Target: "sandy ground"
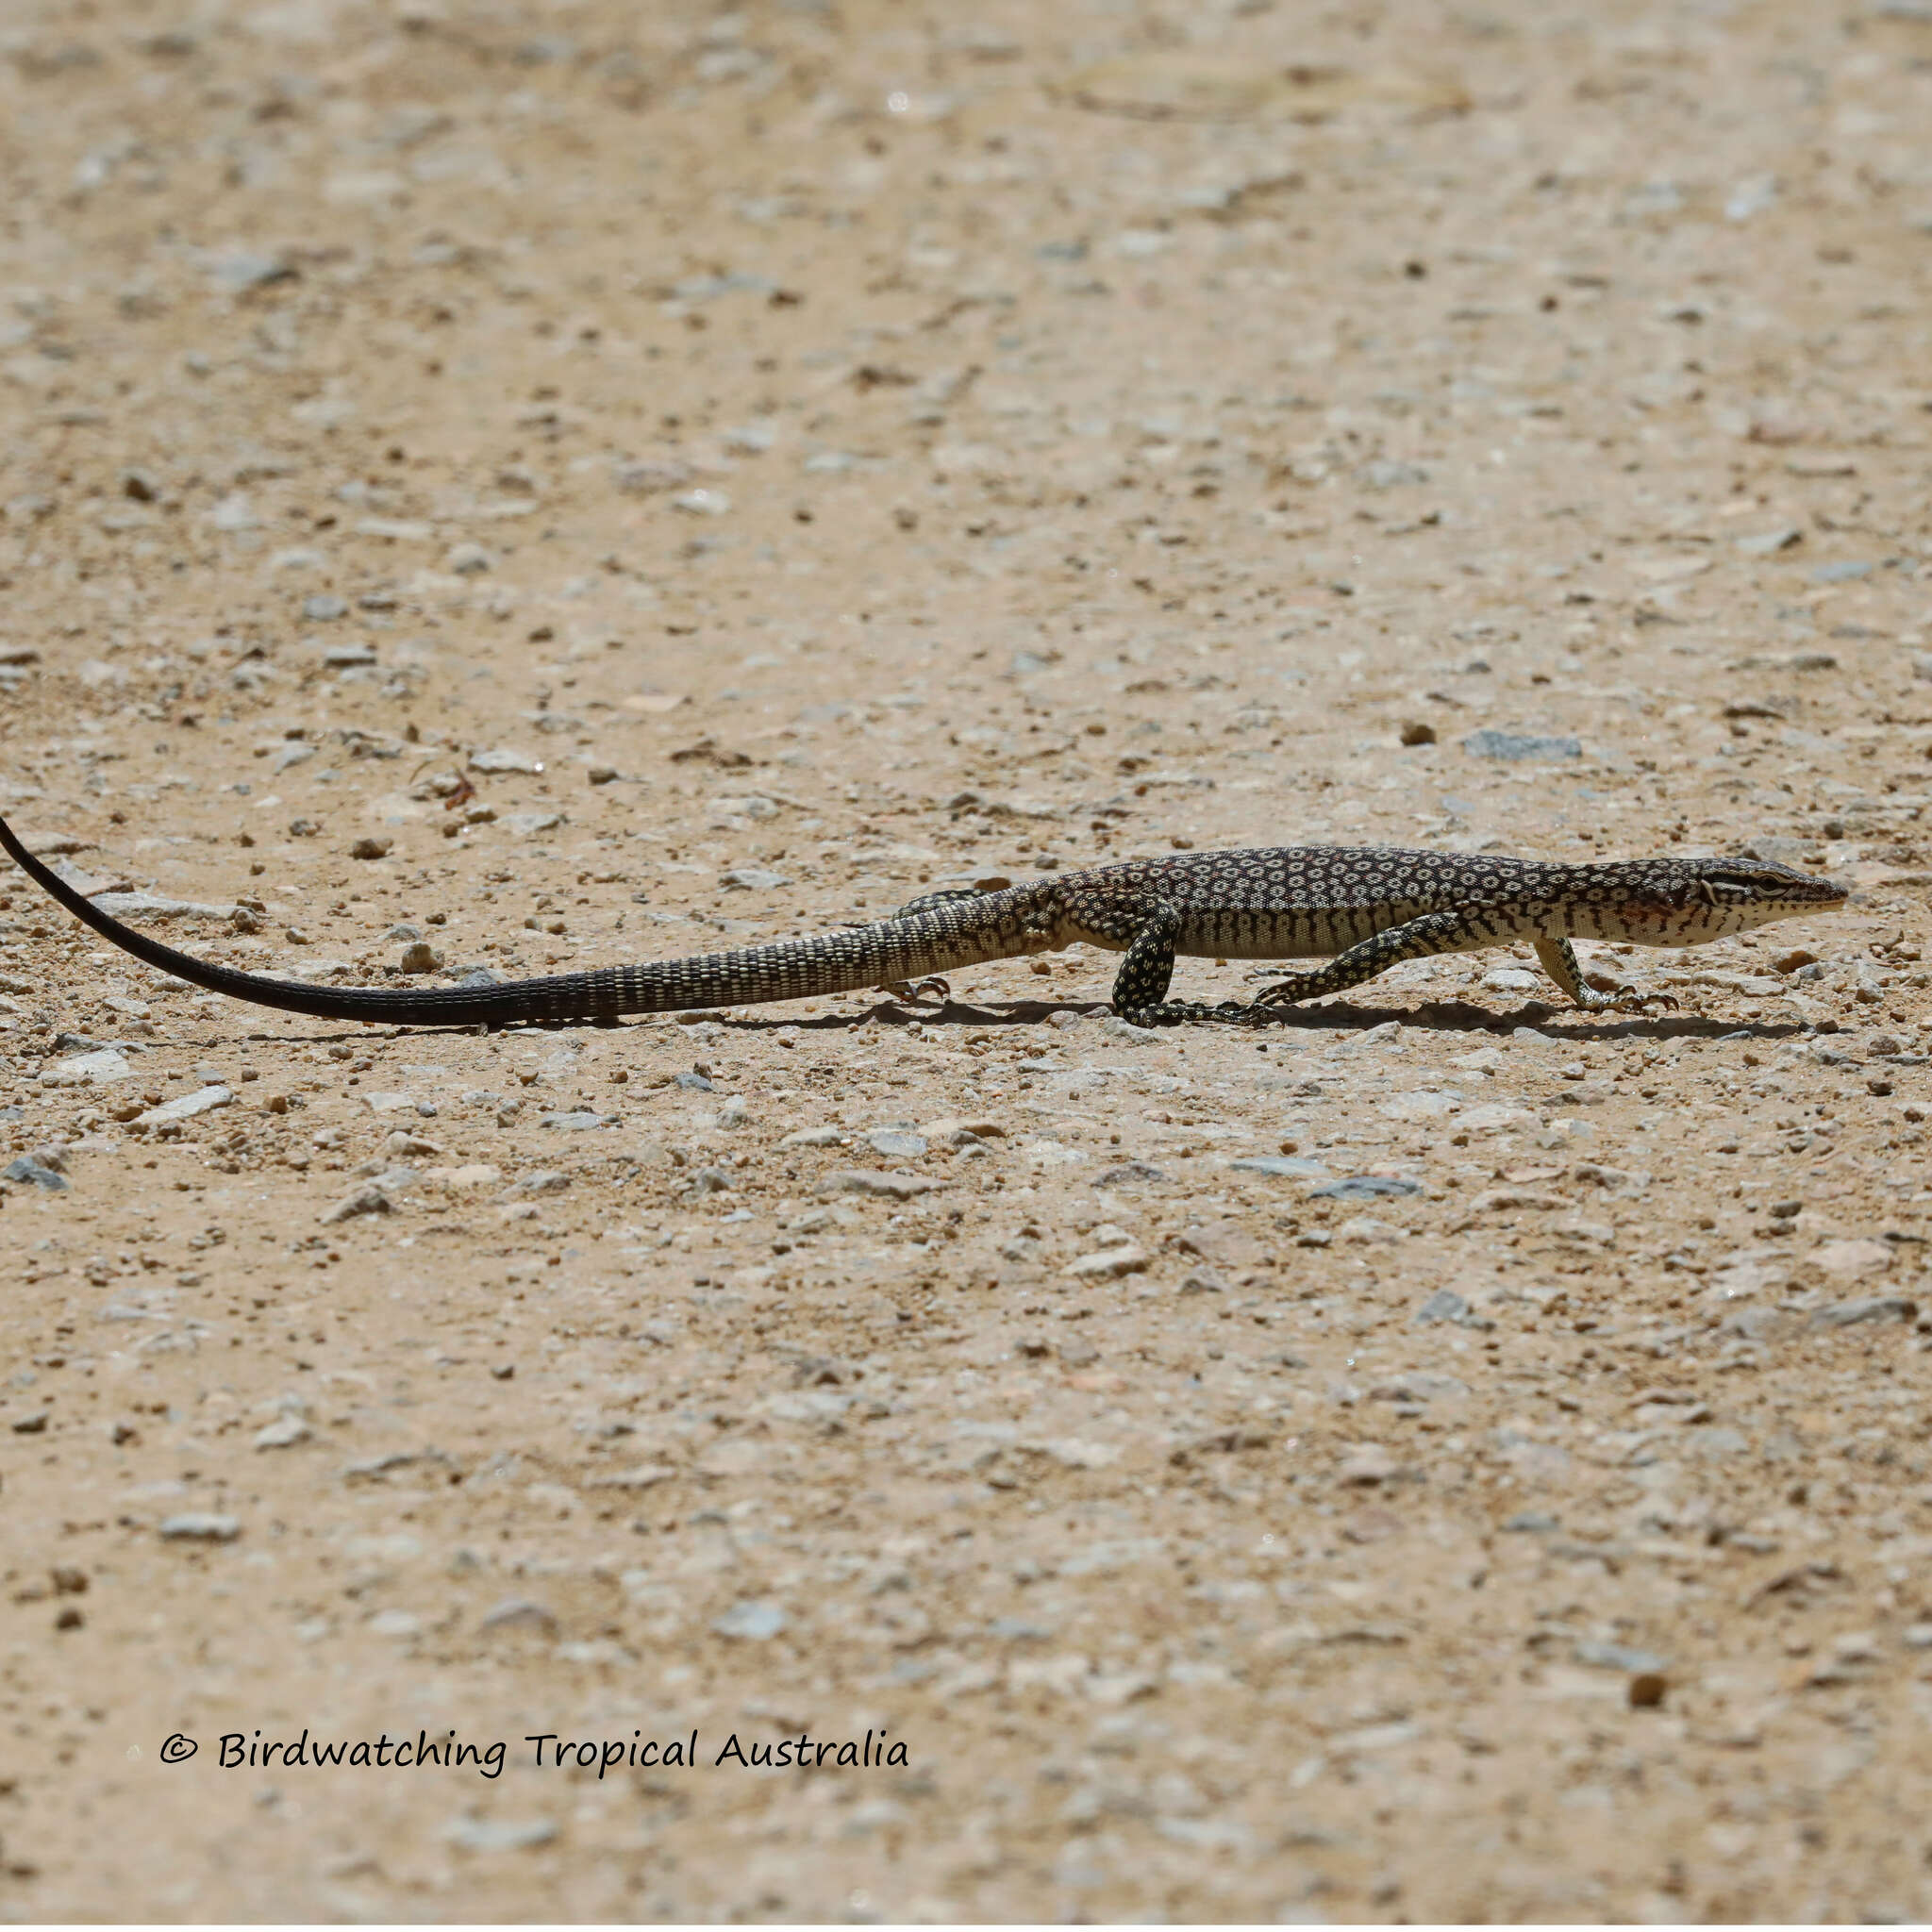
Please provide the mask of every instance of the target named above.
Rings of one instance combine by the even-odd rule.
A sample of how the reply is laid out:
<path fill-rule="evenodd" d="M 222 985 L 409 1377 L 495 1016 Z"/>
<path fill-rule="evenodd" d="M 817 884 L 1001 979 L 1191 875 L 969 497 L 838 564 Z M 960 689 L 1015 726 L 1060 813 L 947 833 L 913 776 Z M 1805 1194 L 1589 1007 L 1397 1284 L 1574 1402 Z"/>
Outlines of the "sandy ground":
<path fill-rule="evenodd" d="M 250 5 L 18 4 L 0 22 L 1 808 L 91 884 L 166 901 L 132 916 L 208 955 L 260 971 L 392 981 L 408 948 L 504 975 L 696 951 L 883 912 L 927 887 L 1193 845 L 1369 841 L 1562 857 L 1758 848 L 1852 882 L 1846 912 L 1692 954 L 1603 960 L 1681 1003 L 1646 1018 L 1566 1011 L 1525 953 L 1416 964 L 1270 1031 L 1138 1035 L 1107 1019 L 1102 955 L 963 974 L 944 1011 L 878 997 L 494 1039 L 295 1022 L 187 991 L 101 947 L 16 876 L 0 881 L 1 1442 L 0 1914 L 19 1918 L 1878 1918 L 1932 1913 L 1927 1096 L 1932 571 L 1932 22 L 1921 4 L 987 6 Z M 803 1734 L 835 1748 L 815 1769 L 752 1758 Z M 1183 993 L 1240 992 L 1244 969 L 1196 961 Z M 305 1735 L 370 1763 L 264 1762 Z M 641 1760 L 557 1766 L 563 1740 Z"/>

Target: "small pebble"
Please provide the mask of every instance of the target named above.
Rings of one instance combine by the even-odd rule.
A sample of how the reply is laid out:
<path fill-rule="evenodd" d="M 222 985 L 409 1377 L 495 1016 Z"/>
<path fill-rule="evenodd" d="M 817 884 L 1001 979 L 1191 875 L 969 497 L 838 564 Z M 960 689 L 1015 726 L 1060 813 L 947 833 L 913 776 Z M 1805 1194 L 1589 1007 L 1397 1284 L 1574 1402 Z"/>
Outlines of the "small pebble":
<path fill-rule="evenodd" d="M 718 1634 L 729 1639 L 761 1641 L 774 1638 L 785 1628 L 788 1620 L 782 1608 L 772 1603 L 755 1600 L 745 1600 L 738 1603 L 712 1623 L 711 1628 Z"/>
<path fill-rule="evenodd" d="M 158 1534 L 165 1540 L 225 1542 L 235 1541 L 242 1534 L 239 1519 L 229 1515 L 207 1512 L 185 1512 L 163 1519 L 158 1527 Z"/>
<path fill-rule="evenodd" d="M 1648 1709 L 1659 1707 L 1664 1703 L 1668 1689 L 1668 1680 L 1660 1672 L 1642 1672 L 1631 1676 L 1627 1689 L 1627 1699 L 1630 1708 Z"/>
<path fill-rule="evenodd" d="M 558 1626 L 558 1617 L 546 1607 L 531 1599 L 510 1598 L 499 1602 L 481 1620 L 479 1627 L 485 1631 L 497 1630 L 525 1631 L 547 1635 L 555 1632 Z"/>
<path fill-rule="evenodd" d="M 534 1849 L 550 1843 L 558 1835 L 558 1825 L 548 1819 L 503 1820 L 468 1817 L 454 1821 L 442 1834 L 447 1841 L 460 1850 L 483 1854 Z"/>

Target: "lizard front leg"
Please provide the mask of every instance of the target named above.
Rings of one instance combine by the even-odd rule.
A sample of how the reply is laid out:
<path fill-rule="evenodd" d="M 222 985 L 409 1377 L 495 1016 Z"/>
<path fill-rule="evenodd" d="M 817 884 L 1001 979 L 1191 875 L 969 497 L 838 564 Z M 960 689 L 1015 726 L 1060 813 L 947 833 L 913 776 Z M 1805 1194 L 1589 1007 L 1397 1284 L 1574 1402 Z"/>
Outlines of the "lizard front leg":
<path fill-rule="evenodd" d="M 1568 939 L 1538 937 L 1533 942 L 1540 962 L 1548 975 L 1572 1001 L 1587 1010 L 1615 1009 L 1643 1011 L 1648 1002 L 1655 1001 L 1670 1008 L 1676 1008 L 1678 1002 L 1666 992 L 1645 992 L 1627 983 L 1607 992 L 1599 992 L 1585 985 L 1574 946 Z"/>

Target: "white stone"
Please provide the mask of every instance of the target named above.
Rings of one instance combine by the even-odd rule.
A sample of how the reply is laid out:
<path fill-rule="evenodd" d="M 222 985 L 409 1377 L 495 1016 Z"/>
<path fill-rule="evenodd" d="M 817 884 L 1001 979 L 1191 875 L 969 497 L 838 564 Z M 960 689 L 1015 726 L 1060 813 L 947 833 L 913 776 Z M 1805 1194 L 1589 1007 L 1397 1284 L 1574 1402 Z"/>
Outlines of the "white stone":
<path fill-rule="evenodd" d="M 193 1118 L 235 1102 L 235 1094 L 225 1085 L 210 1085 L 144 1111 L 131 1124 L 137 1128 L 147 1128 Z"/>

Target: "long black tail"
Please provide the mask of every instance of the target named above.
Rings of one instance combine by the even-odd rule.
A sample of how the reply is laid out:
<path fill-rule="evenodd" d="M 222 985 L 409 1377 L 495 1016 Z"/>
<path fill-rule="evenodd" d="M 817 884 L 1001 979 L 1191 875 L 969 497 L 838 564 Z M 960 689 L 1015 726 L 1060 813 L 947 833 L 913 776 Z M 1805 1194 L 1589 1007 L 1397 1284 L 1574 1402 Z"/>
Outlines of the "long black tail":
<path fill-rule="evenodd" d="M 323 987 L 258 976 L 208 962 L 148 937 L 107 914 L 32 855 L 0 818 L 0 846 L 46 893 L 96 933 L 133 957 L 189 984 L 260 1006 L 324 1018 L 405 1025 L 472 1025 L 602 1019 L 829 994 L 924 975 L 1027 949 L 1004 922 L 987 920 L 985 899 L 972 922 L 955 908 L 940 908 L 825 935 L 722 953 L 481 986 L 397 991 Z"/>

